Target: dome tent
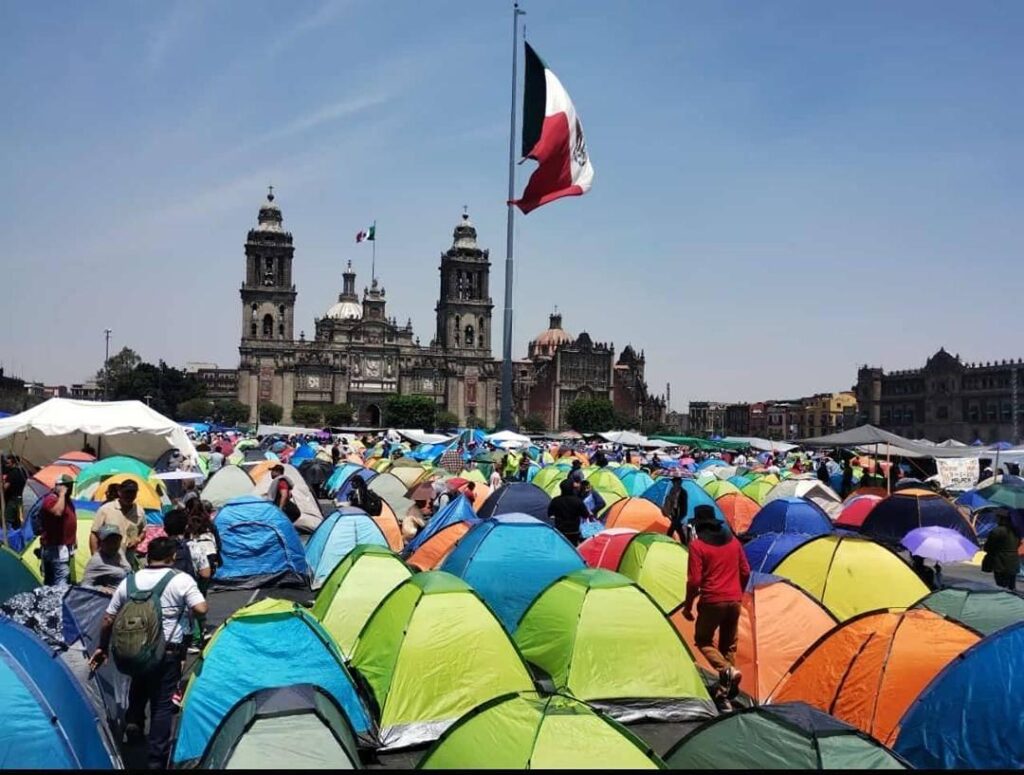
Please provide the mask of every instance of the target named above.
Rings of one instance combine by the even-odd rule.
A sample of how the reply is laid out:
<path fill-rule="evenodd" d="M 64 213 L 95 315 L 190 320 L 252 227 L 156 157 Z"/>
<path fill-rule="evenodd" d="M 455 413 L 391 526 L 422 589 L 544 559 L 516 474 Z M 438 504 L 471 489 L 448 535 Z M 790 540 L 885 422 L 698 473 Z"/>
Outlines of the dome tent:
<path fill-rule="evenodd" d="M 933 592 L 914 604 L 913 609 L 925 608 L 963 624 L 987 636 L 1003 628 L 1020 621 L 1024 621 L 1024 596 L 1017 593 L 984 585 L 967 585 L 962 583 L 955 587 L 947 587 Z"/>
<path fill-rule="evenodd" d="M 735 534 L 742 534 L 747 532 L 754 518 L 760 510 L 759 504 L 741 492 L 737 493 L 726 494 L 717 499 L 716 502 L 724 515 L 731 531 Z"/>
<path fill-rule="evenodd" d="M 306 557 L 311 570 L 313 589 L 318 589 L 324 582 L 341 560 L 356 547 L 362 545 L 388 546 L 387 540 L 377 523 L 362 510 L 352 507 L 342 507 L 329 516 L 317 529 L 306 544 Z"/>
<path fill-rule="evenodd" d="M 368 471 L 365 467 L 357 463 L 346 462 L 338 465 L 328 479 L 324 486 L 325 491 L 332 497 L 336 496 L 338 492 L 353 474 L 358 471 Z"/>
<path fill-rule="evenodd" d="M 491 517 L 499 515 L 516 513 L 528 515 L 545 522 L 549 521 L 547 511 L 551 498 L 542 490 L 529 482 L 511 482 L 496 489 L 488 497 L 478 511 L 479 517 Z"/>
<path fill-rule="evenodd" d="M 655 602 L 634 583 L 619 574 L 601 569 L 583 569 L 559 578 L 538 595 L 522 617 L 514 637 L 524 657 L 549 675 L 555 688 L 602 709 L 620 720 L 690 720 L 711 715 L 714 707 L 684 642 L 665 618 Z"/>
<path fill-rule="evenodd" d="M 328 694 L 318 687 L 307 684 L 260 689 L 238 701 L 221 721 L 213 735 L 199 764 L 198 769 L 360 769 L 361 765 L 354 734 L 342 710 Z"/>
<path fill-rule="evenodd" d="M 315 496 L 302 475 L 295 467 L 287 463 L 282 464 L 284 471 L 283 475 L 292 486 L 291 495 L 293 501 L 298 508 L 301 516 L 295 521 L 294 526 L 297 531 L 306 534 L 312 534 L 323 521 L 323 515 Z M 270 491 L 274 479 L 269 469 L 258 476 L 254 470 L 251 475 L 255 483 L 251 491 L 256 497 L 269 498 L 273 495 Z"/>
<path fill-rule="evenodd" d="M 975 531 L 954 505 L 941 496 L 929 490 L 912 488 L 898 491 L 877 503 L 863 521 L 860 532 L 877 540 L 898 543 L 909 531 L 919 527 L 940 526 L 955 530 L 973 542 L 977 542 Z"/>
<path fill-rule="evenodd" d="M 871 511 L 883 498 L 876 495 L 868 494 L 864 495 L 857 495 L 845 501 L 835 524 L 836 528 L 843 528 L 858 531 Z"/>
<path fill-rule="evenodd" d="M 477 770 L 482 769 L 659 769 L 661 761 L 646 744 L 621 725 L 584 703 L 564 695 L 545 696 L 534 693 L 515 693 L 500 696 L 473 709 L 448 728 L 421 760 L 419 769 Z"/>
<path fill-rule="evenodd" d="M 584 567 L 584 563 L 571 544 L 556 530 L 545 523 L 525 514 L 502 514 L 478 523 L 458 542 L 443 562 L 441 569 L 463 579 L 475 589 L 493 610 L 508 632 L 514 630 L 522 614 L 537 594 L 550 583 L 565 574 Z"/>
<path fill-rule="evenodd" d="M 622 553 L 617 571 L 632 580 L 656 602 L 663 612 L 667 613 L 682 604 L 686 595 L 688 564 L 688 551 L 683 545 L 667 537 L 652 533 L 638 533 L 630 540 Z"/>
<path fill-rule="evenodd" d="M 220 538 L 220 553 L 223 563 L 214 577 L 214 588 L 255 588 L 273 585 L 286 586 L 306 586 L 308 582 L 308 567 L 303 546 L 295 529 L 286 516 L 272 503 L 253 496 L 244 496 L 229 501 L 217 514 L 215 522 Z"/>
<path fill-rule="evenodd" d="M 395 553 L 383 546 L 364 544 L 353 548 L 335 567 L 323 584 L 312 609 L 312 614 L 332 637 L 346 656 L 351 655 L 360 631 L 374 611 L 393 589 L 413 574 Z"/>
<path fill-rule="evenodd" d="M 692 520 L 695 508 L 699 505 L 707 505 L 712 507 L 717 518 L 721 521 L 725 522 L 725 517 L 715 500 L 693 479 L 681 479 L 681 488 L 687 492 L 687 508 L 686 521 Z M 656 480 L 654 484 L 644 493 L 642 497 L 655 503 L 659 509 L 663 506 L 673 480 L 669 477 L 663 477 Z"/>
<path fill-rule="evenodd" d="M 788 703 L 747 708 L 710 720 L 693 729 L 664 755 L 670 768 L 681 770 L 848 770 L 908 769 L 900 758 L 863 732 L 803 703 Z"/>
<path fill-rule="evenodd" d="M 405 747 L 434 740 L 458 718 L 481 703 L 508 692 L 533 691 L 533 682 L 513 642 L 478 595 L 463 581 L 445 572 L 431 571 L 414 575 L 395 588 L 378 606 L 358 636 L 351 663 L 365 679 L 380 710 L 380 741 L 383 748 Z"/>
<path fill-rule="evenodd" d="M 407 564 L 411 567 L 421 571 L 439 569 L 452 550 L 479 520 L 470 523 L 466 521 L 454 522 L 441 529 L 420 545 L 406 560 Z"/>
<path fill-rule="evenodd" d="M 206 483 L 201 492 L 202 499 L 208 501 L 217 509 L 223 507 L 229 500 L 249 494 L 254 487 L 254 483 L 245 470 L 238 466 L 232 465 L 225 465 L 218 471 L 214 473 Z"/>
<path fill-rule="evenodd" d="M 669 519 L 662 514 L 660 508 L 651 501 L 644 498 L 629 497 L 617 501 L 610 506 L 605 514 L 605 524 L 608 529 L 631 528 L 637 531 L 642 531 L 666 534 L 671 525 Z"/>
<path fill-rule="evenodd" d="M 471 526 L 479 521 L 471 503 L 466 497 L 459 495 L 452 499 L 434 515 L 430 519 L 417 535 L 407 542 L 404 548 L 404 552 L 407 557 L 413 553 L 429 539 L 447 526 L 460 522 L 466 522 Z"/>
<path fill-rule="evenodd" d="M 589 567 L 611 570 L 617 570 L 623 553 L 633 537 L 637 535 L 638 531 L 632 528 L 612 527 L 601 531 L 584 541 L 577 547 L 577 551 Z"/>
<path fill-rule="evenodd" d="M 239 700 L 261 689 L 307 683 L 320 687 L 338 703 L 355 733 L 366 743 L 373 738 L 373 722 L 357 691 L 337 646 L 313 616 L 297 604 L 268 598 L 239 610 L 219 628 L 205 648 L 189 680 L 182 702 L 177 739 L 171 761 L 172 767 L 192 767 L 202 757 L 218 725 Z"/>
<path fill-rule="evenodd" d="M 775 568 L 782 559 L 797 547 L 811 540 L 817 536 L 797 533 L 765 533 L 758 536 L 744 545 L 744 550 L 751 568 L 752 572 L 765 573 L 773 573 Z"/>
<path fill-rule="evenodd" d="M 947 664 L 980 640 L 978 633 L 930 611 L 893 609 L 867 612 L 847 621 L 821 637 L 790 669 L 770 696 L 769 702 L 803 701 L 860 729 L 886 744 L 892 744 L 901 716 L 930 681 Z"/>
<path fill-rule="evenodd" d="M 792 478 L 784 480 L 775 486 L 766 496 L 763 506 L 778 498 L 792 497 L 803 498 L 816 504 L 832 519 L 837 517 L 842 507 L 842 499 L 828 486 L 813 477 L 807 478 Z"/>
<path fill-rule="evenodd" d="M 769 532 L 790 533 L 800 533 L 814 535 L 821 535 L 833 532 L 833 526 L 827 514 L 814 502 L 796 497 L 786 497 L 771 500 L 763 506 L 754 518 L 747 533 L 754 536 Z"/>

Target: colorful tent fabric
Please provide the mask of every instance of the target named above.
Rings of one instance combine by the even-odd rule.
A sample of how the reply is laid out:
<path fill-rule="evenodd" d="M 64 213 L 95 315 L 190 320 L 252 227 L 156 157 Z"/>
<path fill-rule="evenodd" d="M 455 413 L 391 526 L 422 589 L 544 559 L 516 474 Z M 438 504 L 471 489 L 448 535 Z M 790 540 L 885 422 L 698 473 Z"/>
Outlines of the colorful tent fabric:
<path fill-rule="evenodd" d="M 3 699 L 4 721 L 0 728 L 0 763 L 5 768 L 49 770 L 74 769 L 121 769 L 122 765 L 115 745 L 107 729 L 106 722 L 95 709 L 72 673 L 34 633 L 5 617 L 0 617 L 0 695 Z"/>
<path fill-rule="evenodd" d="M 876 505 L 883 499 L 879 496 L 868 494 L 864 495 L 858 495 L 845 501 L 835 523 L 835 527 L 853 530 L 859 530 L 862 526 L 864 521 Z"/>
<path fill-rule="evenodd" d="M 711 716 L 714 706 L 686 647 L 655 602 L 631 580 L 606 570 L 588 568 L 570 573 L 549 585 L 526 610 L 514 635 L 524 657 L 549 675 L 556 689 L 593 704 L 624 722 L 648 718 L 658 720 L 689 720 Z"/>
<path fill-rule="evenodd" d="M 705 491 L 714 499 L 716 500 L 724 495 L 739 493 L 740 491 L 737 486 L 726 480 L 715 479 L 715 480 L 707 483 L 704 487 Z"/>
<path fill-rule="evenodd" d="M 634 497 L 642 496 L 654 483 L 654 479 L 645 471 L 636 469 L 632 470 L 621 468 L 614 470 L 622 481 L 627 493 L 627 496 Z"/>
<path fill-rule="evenodd" d="M 615 474 L 612 468 L 601 468 L 599 467 L 586 474 L 586 478 L 591 484 L 594 489 L 601 493 L 605 500 L 628 497 L 629 493 L 621 480 Z"/>
<path fill-rule="evenodd" d="M 796 497 L 785 497 L 771 500 L 763 506 L 751 523 L 748 534 L 755 536 L 770 532 L 783 533 L 798 533 L 814 535 L 823 535 L 833 532 L 832 522 L 823 510 L 814 502 Z"/>
<path fill-rule="evenodd" d="M 357 471 L 362 470 L 367 470 L 360 464 L 347 462 L 338 465 L 328 479 L 324 486 L 325 490 L 329 496 L 334 497 L 349 478 Z"/>
<path fill-rule="evenodd" d="M 623 552 L 617 569 L 619 573 L 632 580 L 652 598 L 666 614 L 681 605 L 686 595 L 688 563 L 688 550 L 679 543 L 665 536 L 652 533 L 637 533 L 628 543 Z"/>
<path fill-rule="evenodd" d="M 450 524 L 437 532 L 419 546 L 419 548 L 406 558 L 407 565 L 421 571 L 440 569 L 447 556 L 458 543 L 471 529 L 476 524 L 463 521 Z"/>
<path fill-rule="evenodd" d="M 816 537 L 812 535 L 795 533 L 765 533 L 758 536 L 744 545 L 744 550 L 747 556 L 752 572 L 769 574 L 773 572 L 780 561 L 794 549 Z"/>
<path fill-rule="evenodd" d="M 464 521 L 470 525 L 475 524 L 479 521 L 471 503 L 466 497 L 460 495 L 453 498 L 431 518 L 418 534 L 405 545 L 404 551 L 406 555 L 410 555 L 431 538 L 447 526 Z"/>
<path fill-rule="evenodd" d="M 660 508 L 651 501 L 644 498 L 629 497 L 615 502 L 608 509 L 605 515 L 605 528 L 628 528 L 642 532 L 655 532 L 665 535 L 670 527 L 670 521 L 661 512 Z"/>
<path fill-rule="evenodd" d="M 521 770 L 530 769 L 658 769 L 661 763 L 650 747 L 621 725 L 584 703 L 564 695 L 545 696 L 526 692 L 503 695 L 476 707 L 449 728 L 424 756 L 419 765 L 420 769 L 474 770 L 491 769 Z"/>
<path fill-rule="evenodd" d="M 838 624 L 830 613 L 804 591 L 787 580 L 772 575 L 754 574 L 743 596 L 740 619 L 736 664 L 743 674 L 741 690 L 756 703 L 763 703 L 794 664 L 816 641 Z M 683 618 L 681 608 L 671 612 L 670 620 L 685 640 L 698 665 L 713 674 L 716 672 L 696 646 L 694 638 L 694 623 Z"/>
<path fill-rule="evenodd" d="M 182 704 L 177 740 L 171 762 L 173 767 L 192 766 L 203 754 L 218 725 L 239 700 L 261 689 L 303 683 L 320 687 L 340 706 L 355 733 L 368 742 L 373 736 L 373 722 L 345 665 L 344 658 L 329 635 L 309 612 L 295 603 L 268 598 L 239 610 L 219 628 L 205 648 L 189 680 Z"/>
<path fill-rule="evenodd" d="M 28 565 L 29 557 L 24 558 L 4 546 L 0 546 L 0 603 L 4 602 L 15 595 L 31 591 L 41 586 L 41 578 Z"/>
<path fill-rule="evenodd" d="M 144 480 L 154 479 L 155 470 L 147 463 L 133 457 L 122 455 L 115 455 L 92 463 L 81 472 L 76 478 L 76 493 L 90 484 L 100 481 L 116 474 L 128 473 L 133 474 Z"/>
<path fill-rule="evenodd" d="M 772 489 L 765 498 L 764 504 L 766 505 L 775 499 L 789 497 L 798 497 L 814 502 L 832 519 L 837 518 L 842 506 L 842 500 L 832 489 L 815 478 L 791 478 L 781 482 Z"/>
<path fill-rule="evenodd" d="M 881 545 L 866 539 L 832 534 L 817 537 L 797 547 L 776 566 L 773 573 L 792 580 L 828 608 L 838 620 L 844 621 L 864 612 L 884 608 L 898 608 L 910 606 L 930 591 L 900 557 Z"/>
<path fill-rule="evenodd" d="M 147 478 L 131 473 L 119 473 L 107 477 L 97 484 L 91 495 L 91 500 L 101 504 L 105 501 L 105 493 L 108 486 L 115 484 L 119 484 L 130 481 L 135 482 L 138 486 L 138 493 L 136 497 L 136 503 L 145 510 L 161 510 L 164 504 L 164 499 L 162 498 L 163 486 L 159 484 L 155 486 Z M 83 491 L 84 495 L 92 487 L 88 487 Z"/>
<path fill-rule="evenodd" d="M 963 624 L 987 636 L 1003 628 L 1024 620 L 1024 596 L 1007 590 L 980 585 L 966 587 L 947 587 L 931 593 L 915 604 L 914 609 L 924 608 Z"/>
<path fill-rule="evenodd" d="M 284 471 L 283 476 L 292 484 L 291 498 L 300 511 L 301 516 L 294 523 L 296 530 L 304 534 L 312 534 L 324 519 L 316 497 L 299 470 L 286 462 L 283 466 Z M 255 483 L 251 493 L 259 497 L 271 497 L 270 491 L 273 480 L 272 474 L 269 470 L 260 475 L 250 473 Z"/>
<path fill-rule="evenodd" d="M 715 501 L 726 518 L 726 520 L 733 534 L 742 534 L 748 531 L 753 520 L 761 508 L 758 503 L 741 492 L 724 494 Z"/>
<path fill-rule="evenodd" d="M 901 759 L 869 736 L 803 703 L 792 703 L 746 708 L 704 723 L 691 731 L 666 753 L 665 759 L 671 768 L 681 770 L 896 770 L 908 768 Z"/>
<path fill-rule="evenodd" d="M 408 486 L 400 479 L 390 472 L 385 472 L 371 479 L 368 483 L 368 489 L 380 496 L 382 500 L 388 504 L 395 515 L 400 514 L 404 515 L 413 504 L 412 500 L 407 497 Z"/>
<path fill-rule="evenodd" d="M 633 537 L 637 535 L 638 531 L 632 528 L 613 527 L 601 531 L 579 544 L 577 551 L 589 567 L 611 570 L 617 570 L 623 553 Z"/>
<path fill-rule="evenodd" d="M 861 532 L 878 540 L 897 543 L 909 532 L 915 528 L 927 526 L 940 526 L 955 530 L 977 544 L 977 537 L 972 527 L 952 503 L 930 490 L 907 489 L 893 493 L 876 505 L 862 523 Z"/>
<path fill-rule="evenodd" d="M 915 767 L 923 769 L 980 769 L 1016 771 L 1024 767 L 1024 737 L 1021 733 L 1020 692 L 1015 690 L 1017 677 L 1024 674 L 1024 622 L 1017 622 L 982 640 L 948 664 L 919 695 L 901 719 L 894 749 Z"/>
<path fill-rule="evenodd" d="M 699 505 L 707 505 L 712 507 L 718 519 L 724 522 L 725 517 L 715 500 L 693 479 L 681 479 L 681 485 L 687 494 L 687 512 L 686 517 L 687 521 L 692 520 L 694 508 Z M 642 497 L 655 503 L 660 510 L 663 505 L 672 483 L 672 478 L 663 477 L 656 480 L 653 486 L 646 491 Z"/>
<path fill-rule="evenodd" d="M 329 516 L 317 529 L 306 544 L 305 551 L 307 560 L 311 573 L 313 590 L 320 588 L 338 565 L 352 550 L 361 545 L 371 545 L 388 548 L 388 542 L 378 524 L 362 510 L 354 507 L 342 507 Z"/>
<path fill-rule="evenodd" d="M 510 482 L 493 491 L 477 512 L 480 517 L 490 517 L 499 515 L 516 513 L 529 515 L 545 522 L 549 521 L 547 511 L 551 498 L 542 490 L 529 482 Z"/>
<path fill-rule="evenodd" d="M 472 527 L 445 559 L 441 569 L 462 578 L 477 591 L 494 611 L 507 630 L 513 631 L 523 613 L 537 594 L 553 581 L 565 574 L 584 567 L 584 563 L 571 544 L 557 531 L 545 523 L 525 514 L 501 514 Z"/>
<path fill-rule="evenodd" d="M 220 553 L 223 564 L 217 570 L 214 580 L 214 588 L 254 588 L 272 585 L 285 586 L 308 584 L 308 567 L 303 546 L 291 522 L 278 508 L 268 501 L 250 495 L 229 500 L 216 516 L 215 523 L 220 539 Z"/>
<path fill-rule="evenodd" d="M 230 500 L 251 493 L 254 483 L 247 472 L 241 467 L 233 465 L 224 465 L 221 469 L 214 473 L 206 483 L 201 492 L 202 499 L 210 502 L 215 509 L 219 509 Z"/>
<path fill-rule="evenodd" d="M 763 505 L 768 495 L 778 482 L 777 478 L 771 478 L 764 477 L 753 480 L 741 489 L 741 492 L 746 495 L 759 504 Z"/>
<path fill-rule="evenodd" d="M 771 695 L 769 702 L 803 701 L 856 727 L 890 746 L 895 738 L 900 718 L 931 680 L 951 661 L 980 640 L 978 633 L 929 610 L 884 610 L 864 613 L 849 620 L 823 636 L 796 662 Z"/>
<path fill-rule="evenodd" d="M 482 703 L 509 692 L 532 691 L 534 687 L 528 671 L 511 639 L 470 585 L 448 573 L 433 571 L 414 575 L 395 588 L 379 605 L 359 634 L 351 662 L 369 685 L 380 713 L 380 741 L 383 748 L 404 747 L 434 740 L 460 717 Z"/>

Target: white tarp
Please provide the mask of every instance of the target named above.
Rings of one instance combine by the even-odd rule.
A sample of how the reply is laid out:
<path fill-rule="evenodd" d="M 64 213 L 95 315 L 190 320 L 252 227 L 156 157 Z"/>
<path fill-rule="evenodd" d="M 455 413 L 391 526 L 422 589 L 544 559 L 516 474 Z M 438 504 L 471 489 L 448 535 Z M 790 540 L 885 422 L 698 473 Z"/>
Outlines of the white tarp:
<path fill-rule="evenodd" d="M 427 433 L 420 429 L 395 429 L 398 434 L 404 438 L 417 444 L 434 444 L 446 442 L 452 440 L 454 437 L 444 434 L 437 434 Z"/>
<path fill-rule="evenodd" d="M 504 430 L 484 437 L 486 441 L 490 442 L 496 445 L 507 444 L 514 444 L 522 446 L 529 445 L 532 440 L 528 437 L 508 430 Z"/>
<path fill-rule="evenodd" d="M 614 431 L 597 434 L 606 441 L 616 444 L 638 447 L 647 445 L 648 440 L 644 435 L 629 431 Z"/>
<path fill-rule="evenodd" d="M 796 448 L 796 445 L 780 441 L 772 440 L 756 437 L 737 437 L 729 436 L 722 439 L 725 441 L 742 443 L 756 450 L 770 452 L 777 452 L 786 453 Z"/>
<path fill-rule="evenodd" d="M 936 458 L 936 462 L 938 480 L 945 489 L 956 491 L 966 491 L 974 488 L 979 476 L 979 458 Z"/>
<path fill-rule="evenodd" d="M 195 447 L 181 426 L 139 401 L 98 402 L 59 398 L 53 398 L 22 413 L 0 420 L 0 448 L 11 451 L 38 466 L 45 466 L 66 452 L 80 449 L 88 442 L 100 457 L 128 455 L 152 464 L 168 449 L 177 448 L 185 458 L 196 461 L 198 456 Z"/>

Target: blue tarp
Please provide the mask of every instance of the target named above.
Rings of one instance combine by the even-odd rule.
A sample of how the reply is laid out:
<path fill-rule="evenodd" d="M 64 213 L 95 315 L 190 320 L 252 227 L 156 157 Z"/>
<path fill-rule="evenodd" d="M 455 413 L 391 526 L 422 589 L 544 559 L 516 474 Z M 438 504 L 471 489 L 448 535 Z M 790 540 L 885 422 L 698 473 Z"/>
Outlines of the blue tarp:
<path fill-rule="evenodd" d="M 748 530 L 748 535 L 756 536 L 765 533 L 800 533 L 818 536 L 833 532 L 833 526 L 827 514 L 816 504 L 806 499 L 795 497 L 785 497 L 773 500 L 765 504 L 754 517 Z"/>
<path fill-rule="evenodd" d="M 340 561 L 354 548 L 359 545 L 375 545 L 388 547 L 388 542 L 382 531 L 372 518 L 359 508 L 346 507 L 336 511 L 324 520 L 309 539 L 306 546 L 306 558 L 312 574 L 314 588 L 320 587 Z"/>
<path fill-rule="evenodd" d="M 551 499 L 542 489 L 528 482 L 513 482 L 496 489 L 485 501 L 478 513 L 482 518 L 505 514 L 527 514 L 545 522 L 549 522 L 547 511 Z"/>
<path fill-rule="evenodd" d="M 466 522 L 471 525 L 475 525 L 480 521 L 469 502 L 464 496 L 459 495 L 451 500 L 437 514 L 433 515 L 422 530 L 405 545 L 404 554 L 408 557 L 425 542 L 444 528 L 459 522 Z"/>
<path fill-rule="evenodd" d="M 228 501 L 217 514 L 216 523 L 221 543 L 220 552 L 223 564 L 217 571 L 214 581 L 215 587 L 252 588 L 270 585 L 305 585 L 308 581 L 308 569 L 304 549 L 295 528 L 285 515 L 271 502 L 252 496 L 242 496 Z"/>
<path fill-rule="evenodd" d="M 726 522 L 724 514 L 713 498 L 693 479 L 681 479 L 681 485 L 687 494 L 687 521 L 692 520 L 695 507 L 699 505 L 706 505 L 712 507 L 719 522 Z M 642 497 L 656 504 L 659 508 L 663 506 L 668 492 L 671 486 L 672 479 L 668 477 L 661 477 L 655 481 L 651 487 L 643 493 Z"/>
<path fill-rule="evenodd" d="M 944 668 L 921 693 L 901 719 L 894 750 L 918 769 L 997 769 L 1018 771 L 1024 768 L 1024 735 L 1020 734 L 1020 687 L 1024 669 L 1024 622 L 1018 622 L 991 635 L 970 648 Z"/>
<path fill-rule="evenodd" d="M 488 604 L 508 631 L 513 633 L 523 613 L 537 595 L 553 581 L 568 573 L 585 567 L 584 562 L 564 536 L 546 523 L 525 514 L 503 514 L 481 521 L 462 538 L 443 563 L 441 570 L 457 575 L 472 586 Z"/>
<path fill-rule="evenodd" d="M 6 618 L 0 618 L 0 695 L 3 699 L 3 722 L 0 726 L 0 766 L 7 768 L 51 770 L 64 769 L 120 769 L 120 762 L 106 731 L 105 720 L 101 719 L 70 670 L 29 630 Z"/>
<path fill-rule="evenodd" d="M 799 546 L 818 536 L 795 533 L 764 533 L 745 545 L 744 549 L 753 572 L 771 573 L 786 555 Z"/>

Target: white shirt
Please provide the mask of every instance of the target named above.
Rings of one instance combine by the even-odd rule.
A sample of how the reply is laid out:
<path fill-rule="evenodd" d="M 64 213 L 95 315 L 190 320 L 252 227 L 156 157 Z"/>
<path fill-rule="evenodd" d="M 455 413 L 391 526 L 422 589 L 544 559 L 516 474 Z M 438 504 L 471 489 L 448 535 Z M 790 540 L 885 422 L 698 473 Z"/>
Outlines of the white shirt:
<path fill-rule="evenodd" d="M 195 581 L 189 574 L 177 572 L 175 576 L 166 586 L 161 596 L 161 608 L 163 620 L 163 629 L 166 642 L 180 644 L 187 629 L 191 630 L 191 608 L 205 601 Z M 135 574 L 135 584 L 140 591 L 152 590 L 172 568 L 143 568 Z M 114 617 L 128 600 L 127 579 L 119 583 L 105 612 Z"/>
<path fill-rule="evenodd" d="M 493 470 L 489 480 L 491 489 L 494 489 L 500 487 L 502 483 L 502 478 L 500 474 L 495 470 Z"/>

